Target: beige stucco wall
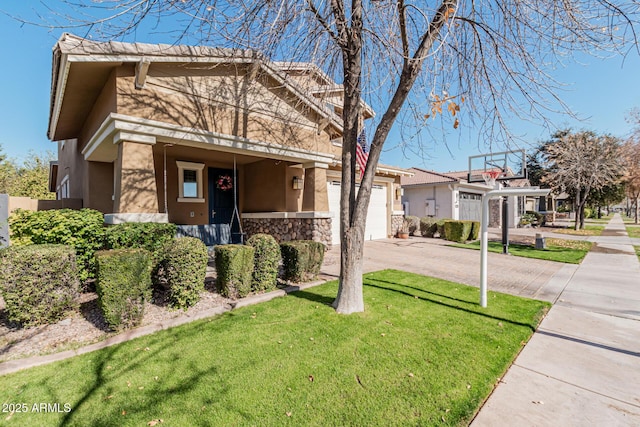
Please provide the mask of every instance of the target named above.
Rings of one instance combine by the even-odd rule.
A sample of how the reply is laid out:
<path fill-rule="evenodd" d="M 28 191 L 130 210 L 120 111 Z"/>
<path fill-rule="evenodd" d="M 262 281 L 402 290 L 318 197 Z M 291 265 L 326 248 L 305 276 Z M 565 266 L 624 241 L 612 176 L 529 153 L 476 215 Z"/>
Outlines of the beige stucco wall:
<path fill-rule="evenodd" d="M 110 75 L 86 119 L 79 137 L 81 150 L 84 147 L 100 126 L 108 115 L 113 112 L 117 112 L 116 91 L 116 82 L 117 68 Z"/>
<path fill-rule="evenodd" d="M 327 170 L 322 168 L 309 168 L 305 170 L 305 182 L 302 207 L 302 211 L 329 211 L 329 205 L 327 191 Z"/>
<path fill-rule="evenodd" d="M 116 212 L 114 209 L 114 202 L 112 198 L 114 191 L 114 164 L 101 162 L 85 162 L 85 167 L 86 173 L 84 181 L 83 206 L 89 208 L 95 209 L 105 213 L 111 213 Z"/>
<path fill-rule="evenodd" d="M 143 144 L 126 141 L 120 141 L 118 149 L 118 158 L 115 163 L 115 199 L 112 210 L 116 213 L 158 213 L 158 204 L 156 178 L 153 156 L 153 146 L 149 144 Z"/>
<path fill-rule="evenodd" d="M 73 198 L 82 199 L 84 194 L 84 187 L 86 172 L 86 163 L 78 148 L 79 143 L 74 138 L 73 140 L 61 141 L 58 142 L 58 169 L 56 183 L 56 189 L 60 185 L 65 176 L 69 176 L 69 198 Z"/>
<path fill-rule="evenodd" d="M 134 87 L 135 70 L 133 66 L 124 66 L 119 69 L 117 83 L 117 108 L 119 113 L 190 127 L 262 141 L 323 152 L 332 152 L 327 131 L 317 132 L 317 123 L 319 116 L 304 103 L 266 75 L 258 75 L 255 82 L 250 81 L 242 68 L 222 65 L 207 69 L 179 68 L 161 64 L 151 64 L 144 89 L 138 91 Z"/>
<path fill-rule="evenodd" d="M 244 212 L 283 212 L 287 211 L 287 182 L 286 184 L 288 163 L 270 159 L 266 159 L 261 161 L 249 164 L 245 166 L 244 199 Z"/>

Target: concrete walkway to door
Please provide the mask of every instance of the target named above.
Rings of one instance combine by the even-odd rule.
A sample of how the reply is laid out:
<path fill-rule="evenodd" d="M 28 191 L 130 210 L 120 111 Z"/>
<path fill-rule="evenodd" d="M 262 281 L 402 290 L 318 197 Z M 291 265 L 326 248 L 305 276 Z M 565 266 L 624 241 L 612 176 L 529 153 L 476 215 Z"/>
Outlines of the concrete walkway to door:
<path fill-rule="evenodd" d="M 472 423 L 471 427 L 492 426 L 640 426 L 640 265 L 620 216 L 616 214 L 600 237 L 594 239 L 596 244 L 570 279 L 566 287 L 530 341 L 524 348 Z"/>

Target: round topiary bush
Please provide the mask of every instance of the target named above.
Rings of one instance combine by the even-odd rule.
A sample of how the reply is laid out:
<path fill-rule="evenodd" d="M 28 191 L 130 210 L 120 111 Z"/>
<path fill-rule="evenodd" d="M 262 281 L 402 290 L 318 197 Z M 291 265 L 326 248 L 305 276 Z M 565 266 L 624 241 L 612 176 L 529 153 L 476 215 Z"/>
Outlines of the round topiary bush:
<path fill-rule="evenodd" d="M 77 308 L 75 300 L 78 294 L 79 285 L 75 249 L 70 245 L 40 245 L 14 246 L 2 250 L 0 258 L 0 288 L 10 320 L 18 322 L 25 326 L 33 326 L 42 324 L 53 323 L 63 318 L 66 313 Z"/>
<path fill-rule="evenodd" d="M 200 294 L 204 289 L 204 284 L 208 259 L 207 248 L 201 240 L 191 237 L 180 237 L 165 243 L 161 263 L 163 273 L 169 292 L 169 303 L 172 307 L 184 309 L 194 305 L 200 300 Z"/>
<path fill-rule="evenodd" d="M 264 291 L 271 290 L 276 288 L 278 271 L 281 260 L 280 247 L 273 236 L 266 234 L 256 234 L 247 239 L 247 245 L 251 246 L 255 249 L 254 258 L 254 269 L 252 277 L 252 291 Z"/>

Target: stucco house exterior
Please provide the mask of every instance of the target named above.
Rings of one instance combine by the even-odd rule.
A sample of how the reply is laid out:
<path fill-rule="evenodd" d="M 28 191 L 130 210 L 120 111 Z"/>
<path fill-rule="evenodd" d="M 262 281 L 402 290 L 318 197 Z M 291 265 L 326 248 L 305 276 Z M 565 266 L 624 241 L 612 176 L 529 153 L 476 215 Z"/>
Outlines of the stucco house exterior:
<path fill-rule="evenodd" d="M 281 240 L 311 239 L 330 244 L 339 242 L 339 185 L 341 173 L 340 156 L 342 130 L 341 109 L 341 88 L 313 64 L 272 62 L 253 51 L 204 47 L 92 41 L 65 33 L 53 48 L 53 60 L 49 138 L 58 143 L 58 160 L 52 169 L 50 186 L 56 190 L 58 199 L 81 199 L 82 206 L 103 211 L 107 223 L 134 221 L 173 222 L 179 224 L 229 224 L 238 232 L 240 219 L 243 233 L 269 232 Z M 394 234 L 392 217 L 403 216 L 399 188 L 401 176 L 411 174 L 400 168 L 380 166 L 377 171 L 367 225 L 367 238 L 384 238 Z M 373 110 L 363 103 L 364 120 L 374 116 Z"/>
<path fill-rule="evenodd" d="M 401 177 L 401 181 L 403 192 L 402 201 L 405 214 L 420 217 L 449 218 L 457 220 L 469 220 L 480 221 L 482 216 L 482 196 L 493 188 L 483 183 L 471 183 L 467 181 L 468 170 L 441 173 L 419 168 L 410 168 L 413 175 Z M 510 197 L 509 204 L 509 227 L 515 227 L 526 210 L 534 210 L 534 200 L 521 197 Z M 501 218 L 501 203 L 497 200 L 490 200 L 489 227 L 495 227 L 500 226 Z M 525 179 L 516 179 L 509 181 L 509 187 L 520 187 L 529 186 L 529 181 Z"/>

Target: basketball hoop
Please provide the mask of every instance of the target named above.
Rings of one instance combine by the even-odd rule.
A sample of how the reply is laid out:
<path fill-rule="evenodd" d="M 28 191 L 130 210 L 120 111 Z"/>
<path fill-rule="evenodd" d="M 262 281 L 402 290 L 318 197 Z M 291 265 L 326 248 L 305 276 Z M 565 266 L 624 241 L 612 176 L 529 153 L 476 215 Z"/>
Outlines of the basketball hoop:
<path fill-rule="evenodd" d="M 498 170 L 490 170 L 482 172 L 482 176 L 484 180 L 487 185 L 493 188 L 495 188 L 496 180 L 501 174 L 502 172 Z"/>

